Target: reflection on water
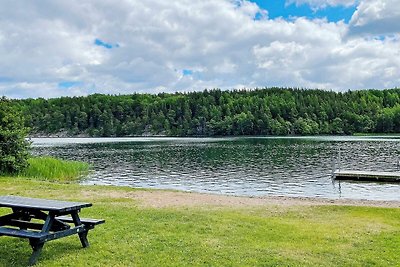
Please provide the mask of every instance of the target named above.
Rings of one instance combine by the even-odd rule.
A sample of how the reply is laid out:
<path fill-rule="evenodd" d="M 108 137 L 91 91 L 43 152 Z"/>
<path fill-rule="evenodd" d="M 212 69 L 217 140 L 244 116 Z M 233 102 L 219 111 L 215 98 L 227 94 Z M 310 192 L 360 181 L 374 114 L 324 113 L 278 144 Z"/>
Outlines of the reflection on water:
<path fill-rule="evenodd" d="M 341 182 L 340 187 L 338 183 L 332 183 L 331 176 L 333 160 L 339 147 L 341 151 L 341 167 L 351 169 L 386 171 L 395 171 L 399 155 L 400 139 L 393 137 L 317 137 L 315 138 L 145 138 L 101 139 L 97 138 L 67 139 L 34 139 L 34 153 L 41 155 L 50 155 L 68 159 L 82 160 L 92 163 L 94 171 L 81 183 L 169 189 L 250 196 L 277 195 L 311 197 L 392 200 L 400 200 L 400 184 L 357 183 Z"/>

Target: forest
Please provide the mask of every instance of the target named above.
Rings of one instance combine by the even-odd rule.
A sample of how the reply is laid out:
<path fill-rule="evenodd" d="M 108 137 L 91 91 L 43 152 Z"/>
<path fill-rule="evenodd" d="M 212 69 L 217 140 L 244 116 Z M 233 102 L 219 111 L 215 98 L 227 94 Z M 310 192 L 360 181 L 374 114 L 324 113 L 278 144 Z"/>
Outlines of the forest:
<path fill-rule="evenodd" d="M 400 89 L 346 91 L 348 92 L 281 88 L 263 88 L 265 89 L 224 91 L 217 89 L 199 92 L 119 95 L 108 95 L 96 94 L 79 97 L 65 97 L 49 99 L 32 99 L 12 100 L 12 105 L 25 115 L 26 123 L 31 130 L 31 136 L 91 136 L 95 137 L 128 136 L 220 136 L 243 135 L 347 135 L 357 133 L 400 133 Z"/>

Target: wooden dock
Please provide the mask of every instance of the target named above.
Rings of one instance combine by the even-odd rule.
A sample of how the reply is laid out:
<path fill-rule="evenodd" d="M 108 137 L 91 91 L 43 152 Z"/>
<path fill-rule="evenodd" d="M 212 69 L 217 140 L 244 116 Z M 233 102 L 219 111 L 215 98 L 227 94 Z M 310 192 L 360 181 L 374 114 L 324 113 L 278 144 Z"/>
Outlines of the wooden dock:
<path fill-rule="evenodd" d="M 384 172 L 370 171 L 348 170 L 334 170 L 333 175 L 334 179 L 339 180 L 343 180 L 364 181 L 385 182 L 400 182 L 400 172 Z"/>

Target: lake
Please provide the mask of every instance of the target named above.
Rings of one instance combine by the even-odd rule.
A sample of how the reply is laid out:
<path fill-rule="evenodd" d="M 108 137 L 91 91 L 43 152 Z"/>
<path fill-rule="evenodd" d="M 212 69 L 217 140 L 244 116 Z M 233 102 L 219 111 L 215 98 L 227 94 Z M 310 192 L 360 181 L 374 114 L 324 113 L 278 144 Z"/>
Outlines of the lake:
<path fill-rule="evenodd" d="M 333 182 L 331 178 L 333 159 L 337 159 L 337 150 L 341 151 L 341 167 L 351 169 L 385 171 L 396 171 L 399 158 L 400 138 L 395 136 L 371 137 L 328 137 L 238 137 L 214 138 L 33 138 L 33 154 L 38 155 L 48 155 L 66 159 L 80 160 L 91 163 L 93 171 L 82 180 L 81 184 L 126 186 L 144 188 L 170 189 L 243 196 L 276 196 L 319 197 L 333 199 L 344 198 L 378 200 L 400 200 L 400 184 Z"/>

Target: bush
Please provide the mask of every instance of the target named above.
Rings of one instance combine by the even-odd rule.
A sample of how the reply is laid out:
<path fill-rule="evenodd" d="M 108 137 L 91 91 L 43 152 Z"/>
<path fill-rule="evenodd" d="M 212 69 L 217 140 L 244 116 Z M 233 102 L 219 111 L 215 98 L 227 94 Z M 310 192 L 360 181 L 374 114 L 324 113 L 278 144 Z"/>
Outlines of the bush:
<path fill-rule="evenodd" d="M 24 126 L 24 122 L 21 113 L 14 107 L 12 105 L 11 101 L 6 99 L 4 96 L 0 100 L 0 173 L 16 173 L 21 171 L 28 166 L 28 162 L 30 143 L 26 138 L 29 129 Z"/>

